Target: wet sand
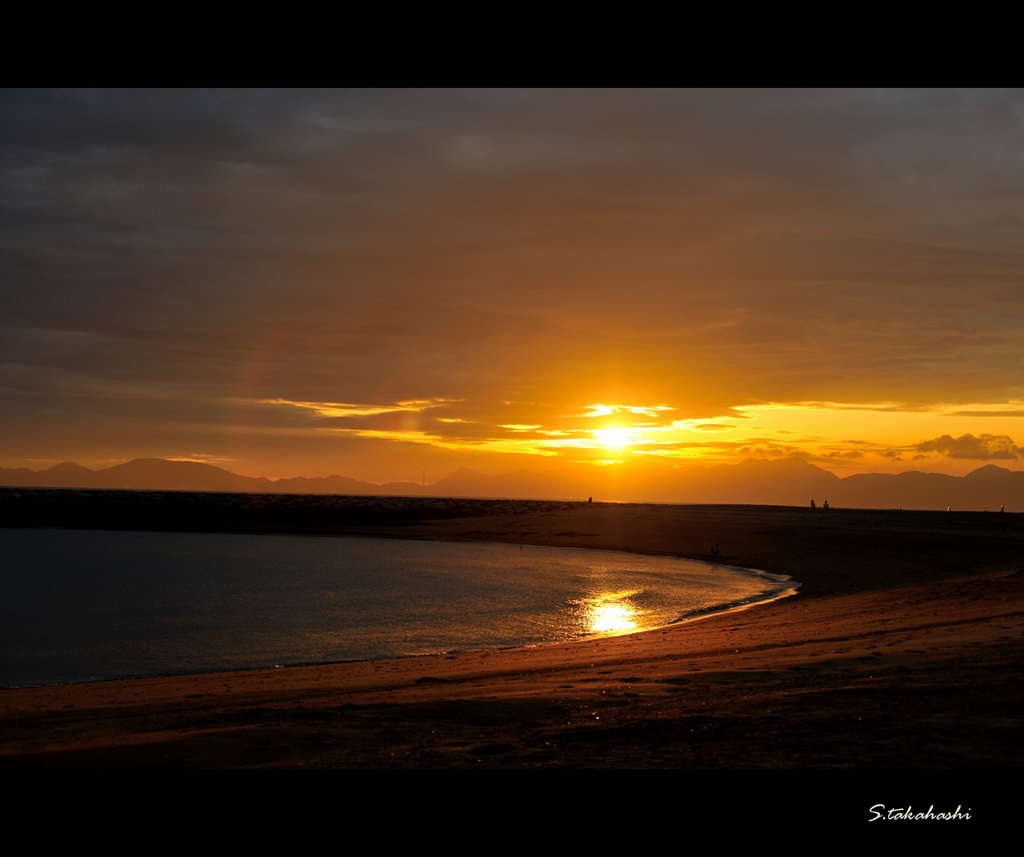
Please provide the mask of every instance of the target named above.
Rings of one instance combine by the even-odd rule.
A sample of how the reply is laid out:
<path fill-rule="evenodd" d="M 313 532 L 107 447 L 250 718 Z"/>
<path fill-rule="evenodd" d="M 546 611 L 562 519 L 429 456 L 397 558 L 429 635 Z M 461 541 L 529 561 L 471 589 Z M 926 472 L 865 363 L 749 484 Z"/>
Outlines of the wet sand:
<path fill-rule="evenodd" d="M 384 509 L 371 521 L 335 521 L 333 532 L 398 537 L 465 539 L 627 550 L 710 559 L 710 545 L 720 543 L 723 562 L 791 576 L 802 583 L 799 595 L 747 610 L 633 635 L 524 649 L 0 691 L 0 765 L 23 767 L 554 767 L 959 769 L 1021 766 L 1024 755 L 1024 515 L 803 510 L 777 507 L 689 507 L 588 504 L 481 504 L 470 514 L 451 516 L 442 508 L 390 518 Z"/>

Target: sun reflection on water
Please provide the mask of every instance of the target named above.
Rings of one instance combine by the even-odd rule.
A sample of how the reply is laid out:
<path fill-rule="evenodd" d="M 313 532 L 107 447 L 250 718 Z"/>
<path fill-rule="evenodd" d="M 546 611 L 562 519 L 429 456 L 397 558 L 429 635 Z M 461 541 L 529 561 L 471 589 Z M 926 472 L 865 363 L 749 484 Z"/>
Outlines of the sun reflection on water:
<path fill-rule="evenodd" d="M 599 594 L 586 599 L 582 602 L 585 633 L 619 634 L 627 633 L 639 627 L 640 610 L 629 601 L 630 597 L 637 594 L 636 589 L 616 592 L 608 592 Z"/>

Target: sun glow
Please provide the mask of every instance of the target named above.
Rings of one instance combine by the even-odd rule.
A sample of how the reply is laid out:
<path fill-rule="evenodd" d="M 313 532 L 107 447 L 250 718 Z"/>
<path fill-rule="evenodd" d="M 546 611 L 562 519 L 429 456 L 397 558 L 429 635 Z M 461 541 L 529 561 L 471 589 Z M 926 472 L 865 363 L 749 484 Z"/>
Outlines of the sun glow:
<path fill-rule="evenodd" d="M 999 460 L 1016 470 L 1024 459 L 1018 444 L 1024 432 L 1024 401 L 915 405 L 886 401 L 854 402 L 812 401 L 739 404 L 717 413 L 690 415 L 684 407 L 661 404 L 576 404 L 510 403 L 494 423 L 462 400 L 451 398 L 419 398 L 379 403 L 320 402 L 278 399 L 250 400 L 256 404 L 306 413 L 289 431 L 309 431 L 486 454 L 508 454 L 603 465 L 643 462 L 678 467 L 694 464 L 735 464 L 745 459 L 798 457 L 841 476 L 860 471 L 898 472 L 920 468 L 963 475 L 984 461 Z"/>
<path fill-rule="evenodd" d="M 602 429 L 594 430 L 593 433 L 607 448 L 614 449 L 619 449 L 629 445 L 632 439 L 632 433 L 630 429 L 613 427 Z"/>

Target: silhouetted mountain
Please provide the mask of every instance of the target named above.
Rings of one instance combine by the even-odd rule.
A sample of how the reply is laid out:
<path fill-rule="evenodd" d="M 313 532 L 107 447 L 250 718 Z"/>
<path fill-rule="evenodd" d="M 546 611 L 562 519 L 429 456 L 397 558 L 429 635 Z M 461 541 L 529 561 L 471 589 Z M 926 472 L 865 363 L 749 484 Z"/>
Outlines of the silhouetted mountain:
<path fill-rule="evenodd" d="M 241 476 L 207 463 L 158 459 L 137 459 L 110 468 L 94 471 L 72 462 L 66 462 L 37 473 L 26 468 L 9 469 L 0 467 L 0 485 L 30 487 L 205 491 L 255 493 L 273 492 L 278 493 L 379 495 L 422 495 L 430 491 L 413 482 L 397 482 L 380 485 L 337 475 L 310 478 L 301 477 L 272 480 L 261 477 Z"/>
<path fill-rule="evenodd" d="M 682 473 L 676 494 L 687 498 L 685 502 L 770 504 L 779 505 L 809 505 L 810 500 L 816 498 L 818 504 L 836 492 L 841 480 L 833 474 L 797 458 L 771 460 L 748 459 L 736 465 L 718 465 L 706 468 L 693 467 Z"/>
<path fill-rule="evenodd" d="M 985 480 L 989 481 L 996 480 L 1006 483 L 1024 477 L 1024 473 L 1012 471 L 995 465 L 990 464 L 980 467 L 962 477 L 969 480 Z"/>
<path fill-rule="evenodd" d="M 95 472 L 69 461 L 38 473 L 25 468 L 0 469 L 0 484 L 10 486 L 358 495 L 424 496 L 510 499 L 587 499 L 633 502 L 808 505 L 813 498 L 819 507 L 827 499 L 832 507 L 980 510 L 1024 511 L 1024 473 L 988 464 L 960 478 L 937 473 L 859 474 L 842 479 L 799 458 L 773 460 L 749 459 L 735 465 L 700 466 L 694 463 L 676 467 L 643 462 L 603 467 L 581 465 L 543 474 L 521 469 L 502 475 L 487 475 L 463 468 L 433 485 L 422 486 L 413 482 L 371 483 L 340 476 L 270 480 L 238 475 L 202 462 L 139 459 Z"/>
<path fill-rule="evenodd" d="M 95 472 L 69 461 L 57 465 L 45 471 L 35 474 L 39 478 L 38 482 L 31 483 L 46 487 L 89 487 L 95 480 Z M 22 468 L 18 472 L 26 472 L 26 469 Z"/>
<path fill-rule="evenodd" d="M 272 489 L 273 483 L 268 479 L 239 476 L 212 465 L 190 461 L 169 461 L 161 459 L 137 459 L 96 473 L 102 480 L 102 487 L 129 489 L 158 488 L 162 490 L 247 491 L 265 491 Z"/>
<path fill-rule="evenodd" d="M 0 485 L 7 486 L 11 486 L 36 487 L 44 484 L 40 481 L 41 472 L 32 471 L 27 468 L 22 467 L 20 468 L 0 468 Z"/>
<path fill-rule="evenodd" d="M 997 511 L 1002 504 L 1009 511 L 1024 511 L 1024 472 L 1015 472 L 992 465 L 987 465 L 960 478 L 937 473 L 906 472 L 899 474 L 857 474 L 842 480 L 833 505 L 860 508 L 951 509 L 981 511 L 988 510 Z"/>

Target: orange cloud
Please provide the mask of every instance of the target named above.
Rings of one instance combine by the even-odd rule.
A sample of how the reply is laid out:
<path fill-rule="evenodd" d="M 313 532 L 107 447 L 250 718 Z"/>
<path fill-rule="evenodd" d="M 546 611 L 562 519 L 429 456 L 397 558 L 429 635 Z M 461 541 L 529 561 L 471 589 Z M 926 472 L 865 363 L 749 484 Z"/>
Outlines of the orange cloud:
<path fill-rule="evenodd" d="M 919 452 L 935 452 L 953 459 L 992 460 L 1015 460 L 1021 457 L 1022 452 L 1009 436 L 985 434 L 975 437 L 969 433 L 957 438 L 946 435 L 915 445 Z"/>

